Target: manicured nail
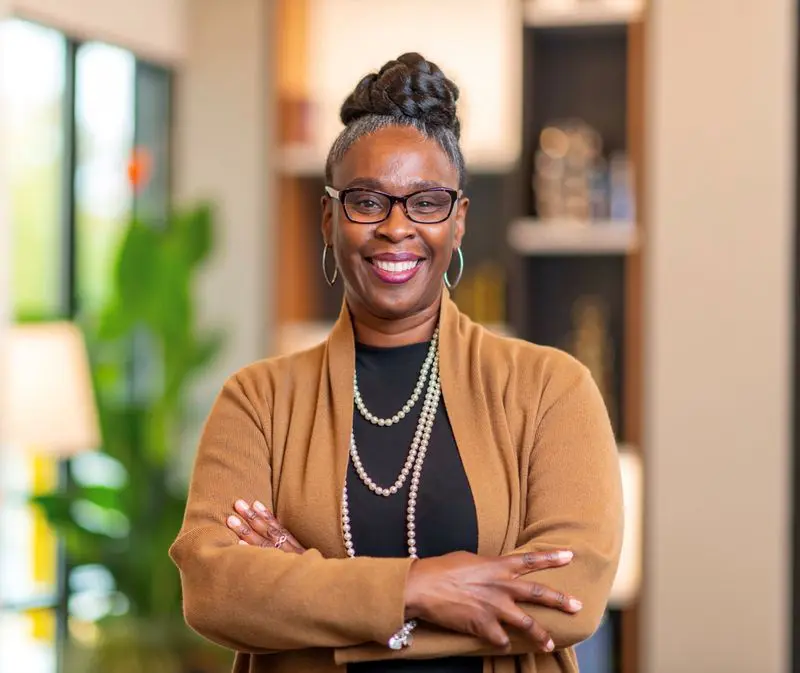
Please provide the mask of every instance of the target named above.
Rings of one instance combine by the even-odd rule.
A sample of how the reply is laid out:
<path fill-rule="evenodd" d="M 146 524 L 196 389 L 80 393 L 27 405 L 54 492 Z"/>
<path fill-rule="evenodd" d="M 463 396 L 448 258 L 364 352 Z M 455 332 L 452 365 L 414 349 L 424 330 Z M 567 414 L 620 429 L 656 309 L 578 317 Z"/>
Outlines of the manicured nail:
<path fill-rule="evenodd" d="M 259 512 L 263 514 L 267 514 L 267 509 L 260 501 L 256 500 L 253 505 L 255 509 Z"/>
<path fill-rule="evenodd" d="M 241 499 L 240 499 L 236 501 L 235 505 L 238 509 L 242 509 L 246 510 L 250 508 L 247 502 Z"/>
<path fill-rule="evenodd" d="M 549 652 L 553 651 L 554 647 L 554 643 L 551 638 L 545 646 L 546 651 Z"/>
<path fill-rule="evenodd" d="M 572 597 L 569 601 L 569 605 L 571 609 L 575 611 L 580 611 L 578 610 L 582 609 L 583 605 L 580 601 Z"/>
<path fill-rule="evenodd" d="M 228 517 L 227 522 L 229 526 L 236 527 L 241 526 L 241 520 L 237 517 L 232 515 Z"/>
<path fill-rule="evenodd" d="M 248 546 L 248 543 L 246 541 L 242 540 L 240 540 L 238 544 Z"/>
<path fill-rule="evenodd" d="M 558 553 L 558 557 L 560 561 L 571 561 L 573 557 L 573 552 L 571 551 L 561 551 Z"/>

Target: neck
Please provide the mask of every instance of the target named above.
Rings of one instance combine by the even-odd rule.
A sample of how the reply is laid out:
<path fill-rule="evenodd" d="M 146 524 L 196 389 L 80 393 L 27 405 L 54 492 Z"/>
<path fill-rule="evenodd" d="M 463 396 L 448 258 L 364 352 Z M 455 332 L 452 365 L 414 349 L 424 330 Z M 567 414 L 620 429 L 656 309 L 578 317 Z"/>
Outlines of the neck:
<path fill-rule="evenodd" d="M 427 341 L 431 339 L 438 323 L 440 306 L 442 300 L 441 295 L 434 304 L 419 312 L 399 319 L 388 319 L 375 316 L 348 303 L 353 320 L 353 325 L 356 341 L 365 345 L 380 347 L 397 347 Z"/>

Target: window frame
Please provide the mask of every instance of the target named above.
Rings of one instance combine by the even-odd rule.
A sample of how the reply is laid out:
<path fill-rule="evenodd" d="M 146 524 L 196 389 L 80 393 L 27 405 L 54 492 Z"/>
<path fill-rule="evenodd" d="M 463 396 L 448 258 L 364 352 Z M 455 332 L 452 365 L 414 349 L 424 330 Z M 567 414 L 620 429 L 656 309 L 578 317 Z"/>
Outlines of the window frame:
<path fill-rule="evenodd" d="M 133 110 L 134 128 L 132 152 L 141 146 L 140 112 L 142 101 L 142 75 L 162 78 L 166 93 L 165 99 L 160 101 L 166 108 L 164 136 L 166 146 L 161 148 L 165 166 L 162 171 L 164 182 L 161 186 L 163 198 L 159 214 L 166 217 L 172 205 L 173 180 L 174 96 L 175 92 L 173 72 L 167 67 L 144 59 L 124 45 L 116 45 L 104 40 L 81 40 L 47 24 L 21 16 L 11 15 L 0 20 L 20 21 L 49 30 L 54 30 L 64 38 L 64 84 L 61 119 L 62 154 L 58 233 L 60 252 L 58 257 L 60 284 L 58 307 L 54 316 L 38 316 L 50 319 L 75 319 L 81 309 L 78 283 L 79 273 L 78 238 L 78 206 L 76 178 L 79 150 L 77 111 L 77 59 L 81 46 L 88 43 L 102 43 L 121 48 L 132 54 L 135 63 L 134 74 Z M 18 614 L 41 610 L 54 611 L 56 624 L 55 649 L 56 671 L 63 672 L 65 647 L 69 634 L 70 564 L 63 541 L 59 539 L 57 548 L 55 593 L 17 602 L 9 602 L 2 605 L 2 613 Z M 58 460 L 57 489 L 68 490 L 72 484 L 71 460 Z M 142 191 L 131 185 L 131 218 L 138 214 Z"/>

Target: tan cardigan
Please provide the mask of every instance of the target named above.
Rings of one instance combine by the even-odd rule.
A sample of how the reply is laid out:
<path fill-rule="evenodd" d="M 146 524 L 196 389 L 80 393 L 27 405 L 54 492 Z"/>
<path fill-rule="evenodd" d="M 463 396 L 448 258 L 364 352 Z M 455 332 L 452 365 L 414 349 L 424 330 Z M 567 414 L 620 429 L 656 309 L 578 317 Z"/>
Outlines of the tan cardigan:
<path fill-rule="evenodd" d="M 226 381 L 206 423 L 195 464 L 184 523 L 170 553 L 181 572 L 186 623 L 206 638 L 239 652 L 234 671 L 292 673 L 337 671 L 346 662 L 404 657 L 432 658 L 455 655 L 485 656 L 485 672 L 514 673 L 516 656 L 492 656 L 492 648 L 477 638 L 420 625 L 410 648 L 394 653 L 385 644 L 404 621 L 404 583 L 412 561 L 406 559 L 346 558 L 341 530 L 340 506 L 353 413 L 354 337 L 349 313 L 345 306 L 327 341 L 311 350 L 251 364 Z M 603 401 L 587 369 L 562 351 L 497 336 L 467 319 L 445 293 L 440 314 L 440 372 L 443 397 L 476 504 L 480 554 L 493 556 L 524 550 L 570 548 L 576 556 L 569 566 L 535 573 L 529 577 L 580 598 L 585 606 L 577 616 L 538 606 L 524 607 L 553 637 L 557 650 L 550 654 L 527 654 L 531 642 L 519 634 L 509 633 L 523 673 L 551 673 L 578 670 L 571 646 L 589 637 L 600 624 L 617 566 L 621 546 L 623 513 L 617 449 Z M 309 551 L 299 555 L 241 545 L 224 523 L 237 498 L 262 500 Z"/>

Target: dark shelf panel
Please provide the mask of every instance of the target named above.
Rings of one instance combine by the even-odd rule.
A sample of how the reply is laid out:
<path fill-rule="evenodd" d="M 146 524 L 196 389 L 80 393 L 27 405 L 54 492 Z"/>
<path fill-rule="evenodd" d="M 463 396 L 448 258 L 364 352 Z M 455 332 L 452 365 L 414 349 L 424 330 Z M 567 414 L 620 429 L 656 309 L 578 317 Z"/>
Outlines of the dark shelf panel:
<path fill-rule="evenodd" d="M 610 411 L 618 437 L 624 421 L 623 379 L 625 312 L 624 292 L 625 284 L 625 258 L 617 256 L 587 257 L 583 256 L 526 258 L 522 260 L 521 293 L 525 298 L 513 327 L 519 336 L 532 342 L 572 352 L 570 341 L 576 327 L 573 314 L 576 304 L 582 297 L 592 296 L 600 298 L 608 313 L 608 337 L 611 342 L 611 365 L 613 373 L 610 384 L 615 405 Z"/>
<path fill-rule="evenodd" d="M 605 155 L 627 149 L 627 108 L 628 34 L 626 26 L 604 26 L 540 30 L 528 27 L 524 31 L 523 102 L 523 147 L 520 186 L 523 197 L 521 205 L 525 214 L 536 214 L 531 182 L 534 159 L 540 133 L 545 126 L 555 121 L 579 118 L 594 128 L 602 135 Z"/>

